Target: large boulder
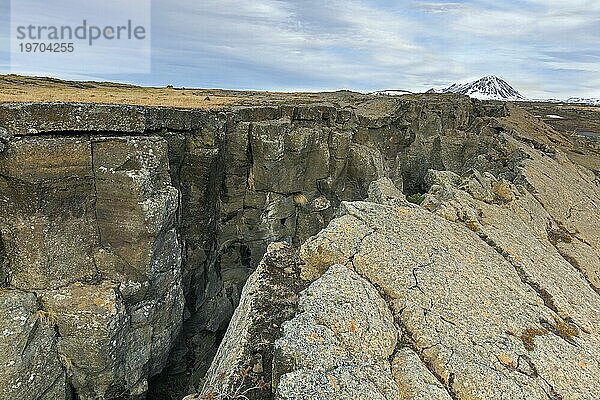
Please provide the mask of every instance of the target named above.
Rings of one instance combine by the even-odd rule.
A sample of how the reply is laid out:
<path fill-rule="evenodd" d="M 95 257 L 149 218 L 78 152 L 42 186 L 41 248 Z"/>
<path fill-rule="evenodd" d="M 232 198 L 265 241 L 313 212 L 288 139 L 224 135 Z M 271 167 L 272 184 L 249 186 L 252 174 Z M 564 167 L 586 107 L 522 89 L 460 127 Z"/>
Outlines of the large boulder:
<path fill-rule="evenodd" d="M 527 226 L 509 204 L 519 201 L 526 205 L 528 194 L 518 192 L 512 184 L 475 172 L 468 178 L 430 171 L 428 181 L 436 182 L 424 203 L 432 212 L 415 205 L 385 200 L 380 204 L 365 202 L 343 203 L 339 217 L 302 247 L 300 267 L 304 278 L 313 282 L 299 294 L 298 312 L 286 322 L 274 324 L 266 337 L 266 347 L 273 345 L 272 388 L 275 399 L 412 399 L 531 398 L 594 399 L 598 389 L 598 321 L 600 298 L 576 269 L 564 260 L 550 242 L 534 235 L 535 225 Z M 261 329 L 260 317 L 273 301 L 273 286 L 262 286 L 270 280 L 284 278 L 285 298 L 301 289 L 301 285 L 289 286 L 290 277 L 277 271 L 287 268 L 287 258 L 268 255 L 263 262 L 271 266 L 250 278 L 239 308 L 208 377 L 208 383 L 219 377 L 230 385 L 215 393 L 234 393 L 237 386 L 250 398 L 271 398 L 244 383 L 244 378 L 256 383 L 255 369 L 263 372 L 264 364 L 257 368 L 249 344 L 258 341 L 250 333 Z M 507 240 L 513 240 L 515 248 L 504 247 Z M 386 180 L 378 183 L 393 193 Z M 518 231 L 519 239 L 510 236 Z"/>

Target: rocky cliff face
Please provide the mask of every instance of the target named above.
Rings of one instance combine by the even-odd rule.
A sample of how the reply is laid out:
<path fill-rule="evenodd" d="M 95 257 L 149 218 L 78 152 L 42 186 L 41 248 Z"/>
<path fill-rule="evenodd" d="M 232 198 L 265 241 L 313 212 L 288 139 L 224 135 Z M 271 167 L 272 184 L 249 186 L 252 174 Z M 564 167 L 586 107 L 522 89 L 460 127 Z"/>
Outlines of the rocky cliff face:
<path fill-rule="evenodd" d="M 597 323 L 600 281 L 599 181 L 596 175 L 524 134 L 505 106 L 482 103 L 460 96 L 341 99 L 328 103 L 261 105 L 213 111 L 79 104 L 20 104 L 0 106 L 0 283 L 0 365 L 0 398 L 45 399 L 164 399 L 198 391 L 206 395 L 245 395 L 254 398 L 345 398 L 416 398 L 425 394 L 442 398 L 540 397 L 587 398 L 598 374 Z M 409 205 L 402 192 L 421 205 Z M 568 353 L 569 363 L 558 362 Z"/>

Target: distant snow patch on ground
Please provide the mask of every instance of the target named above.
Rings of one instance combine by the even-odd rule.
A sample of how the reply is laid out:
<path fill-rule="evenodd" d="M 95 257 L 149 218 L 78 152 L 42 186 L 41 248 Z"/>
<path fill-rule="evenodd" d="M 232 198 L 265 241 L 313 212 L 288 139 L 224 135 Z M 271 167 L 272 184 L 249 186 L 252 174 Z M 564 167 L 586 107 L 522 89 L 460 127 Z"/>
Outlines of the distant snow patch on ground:
<path fill-rule="evenodd" d="M 600 98 L 584 98 L 572 97 L 567 100 L 568 103 L 575 104 L 582 104 L 596 106 L 600 106 Z"/>
<path fill-rule="evenodd" d="M 408 94 L 413 94 L 412 92 L 404 90 L 380 90 L 382 91 L 378 91 L 370 93 L 371 94 L 379 95 L 396 96 L 400 96 Z"/>

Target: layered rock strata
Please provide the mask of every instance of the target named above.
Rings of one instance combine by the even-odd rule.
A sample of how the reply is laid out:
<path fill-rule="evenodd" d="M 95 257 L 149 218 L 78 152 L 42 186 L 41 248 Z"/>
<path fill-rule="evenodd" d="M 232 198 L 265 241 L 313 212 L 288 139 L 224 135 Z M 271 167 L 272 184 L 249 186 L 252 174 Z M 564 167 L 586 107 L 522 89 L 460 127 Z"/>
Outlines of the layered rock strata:
<path fill-rule="evenodd" d="M 532 139 L 505 105 L 483 103 L 459 96 L 413 96 L 386 99 L 340 95 L 334 103 L 274 104 L 209 111 L 109 105 L 59 104 L 0 105 L 0 329 L 2 395 L 7 398 L 154 399 L 179 398 L 190 392 L 245 390 L 254 398 L 296 398 L 312 386 L 340 399 L 372 386 L 379 396 L 479 396 L 503 393 L 519 396 L 587 396 L 584 386 L 597 374 L 597 356 L 593 351 L 599 282 L 598 177 L 546 144 Z M 308 354 L 290 352 L 298 329 L 323 331 L 332 341 L 314 342 Z M 387 326 L 377 351 L 355 346 L 349 333 L 373 334 L 366 326 Z M 561 369 L 554 357 L 576 345 L 569 358 L 583 370 Z M 298 262 L 293 249 L 275 248 L 263 259 L 270 243 L 282 241 L 301 250 Z M 574 385 L 548 375 L 552 368 L 581 383 Z M 341 354 L 326 361 L 322 346 L 334 346 Z M 344 392 L 331 391 L 328 370 Z M 353 372 L 356 364 L 366 365 L 360 374 Z M 328 321 L 326 314 L 345 319 Z"/>

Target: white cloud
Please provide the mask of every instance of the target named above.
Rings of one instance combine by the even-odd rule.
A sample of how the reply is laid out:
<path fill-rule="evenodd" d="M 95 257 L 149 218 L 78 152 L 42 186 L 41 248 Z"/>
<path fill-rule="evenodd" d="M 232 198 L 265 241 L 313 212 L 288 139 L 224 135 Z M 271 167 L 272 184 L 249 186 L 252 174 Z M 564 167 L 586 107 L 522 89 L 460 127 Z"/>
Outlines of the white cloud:
<path fill-rule="evenodd" d="M 417 9 L 428 13 L 437 14 L 446 13 L 458 11 L 466 9 L 468 7 L 464 3 L 454 2 L 417 2 L 417 4 L 412 5 Z"/>
<path fill-rule="evenodd" d="M 165 12 L 160 24 L 170 27 L 178 27 L 174 34 L 182 47 L 196 49 L 199 56 L 220 60 L 230 60 L 272 70 L 278 73 L 295 74 L 314 80 L 330 80 L 339 84 L 364 81 L 366 86 L 396 81 L 405 68 L 416 72 L 428 58 L 427 50 L 411 39 L 411 31 L 417 28 L 415 22 L 396 14 L 387 13 L 357 1 L 306 2 L 302 3 L 264 0 L 255 1 L 250 5 L 235 7 L 238 3 L 231 1 L 205 1 L 199 4 L 188 0 L 183 5 L 184 13 L 179 9 Z"/>
<path fill-rule="evenodd" d="M 421 90 L 491 74 L 501 75 L 530 97 L 561 97 L 593 92 L 589 82 L 597 82 L 600 74 L 598 64 L 600 33 L 596 23 L 600 18 L 600 0 L 525 0 L 517 1 L 473 0 L 424 1 L 343 0 L 256 0 L 244 2 L 229 0 L 182 0 L 178 2 L 155 0 L 153 11 L 153 74 L 146 77 L 129 77 L 130 81 L 154 84 L 173 83 L 183 85 L 284 90 L 349 88 L 360 90 L 395 88 Z"/>
<path fill-rule="evenodd" d="M 502 75 L 532 97 L 566 96 L 584 91 L 589 94 L 589 85 L 583 83 L 581 74 L 577 75 L 571 72 L 585 73 L 586 77 L 600 75 L 600 65 L 598 61 L 600 34 L 597 23 L 600 19 L 600 1 L 531 0 L 523 2 L 501 2 L 485 0 L 471 0 L 459 4 L 434 1 L 426 4 L 424 11 L 437 10 L 439 20 L 443 22 L 444 29 L 435 32 L 436 40 L 448 41 L 449 45 L 447 56 L 456 58 L 469 72 L 470 79 L 486 73 Z M 594 95 L 600 94 L 597 87 Z M 562 81 L 560 86 L 556 81 Z"/>

